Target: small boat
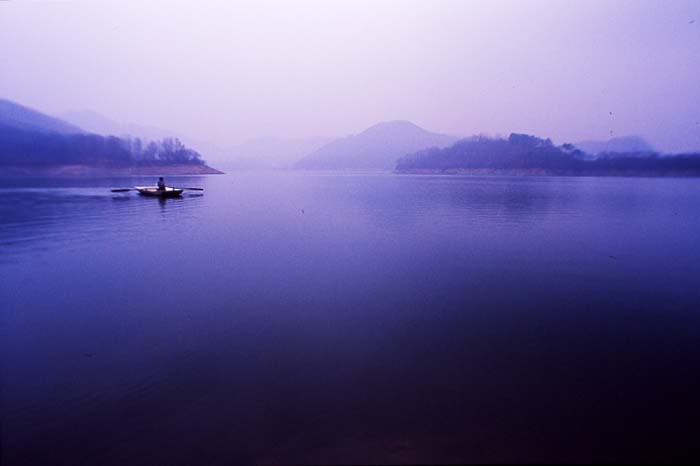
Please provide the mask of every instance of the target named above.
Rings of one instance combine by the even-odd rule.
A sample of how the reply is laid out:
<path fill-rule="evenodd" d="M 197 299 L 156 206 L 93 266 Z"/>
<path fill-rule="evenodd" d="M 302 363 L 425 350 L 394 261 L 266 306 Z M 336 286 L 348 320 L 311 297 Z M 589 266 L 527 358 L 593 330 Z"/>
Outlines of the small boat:
<path fill-rule="evenodd" d="M 160 189 L 156 186 L 137 186 L 133 188 L 119 188 L 111 189 L 111 192 L 116 193 L 121 193 L 133 191 L 138 191 L 140 195 L 153 197 L 166 198 L 180 197 L 185 190 L 198 191 L 204 191 L 204 188 L 194 187 L 185 187 L 179 188 L 167 187 L 164 189 Z"/>
<path fill-rule="evenodd" d="M 161 190 L 156 186 L 138 186 L 134 188 L 138 191 L 140 195 L 154 197 L 167 198 L 180 197 L 185 189 L 178 188 L 166 187 L 165 190 Z"/>

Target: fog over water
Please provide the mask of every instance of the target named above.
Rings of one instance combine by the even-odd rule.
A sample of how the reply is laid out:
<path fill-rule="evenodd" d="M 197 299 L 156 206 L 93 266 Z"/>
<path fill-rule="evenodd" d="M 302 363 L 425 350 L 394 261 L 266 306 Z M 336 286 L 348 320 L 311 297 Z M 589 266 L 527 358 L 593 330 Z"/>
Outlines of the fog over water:
<path fill-rule="evenodd" d="M 632 134 L 643 135 L 662 151 L 700 150 L 700 6 L 695 0 L 651 1 L 420 1 L 284 2 L 98 1 L 57 2 L 0 2 L 0 64 L 0 95 L 57 115 L 68 110 L 92 109 L 119 121 L 155 125 L 193 138 L 224 146 L 261 136 L 295 137 L 340 136 L 357 132 L 381 120 L 407 119 L 434 131 L 463 136 L 476 133 L 507 134 L 511 131 L 533 133 L 562 143 Z"/>

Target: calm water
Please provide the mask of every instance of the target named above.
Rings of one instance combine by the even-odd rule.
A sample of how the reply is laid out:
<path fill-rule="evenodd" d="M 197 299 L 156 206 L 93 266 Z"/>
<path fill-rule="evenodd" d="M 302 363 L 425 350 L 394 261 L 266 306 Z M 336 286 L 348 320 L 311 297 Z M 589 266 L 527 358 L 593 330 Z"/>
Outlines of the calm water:
<path fill-rule="evenodd" d="M 150 179 L 4 181 L 0 190 L 0 326 L 3 464 L 181 464 L 606 460 L 700 457 L 697 436 L 700 404 L 700 181 L 679 179 L 477 178 L 277 173 L 170 179 L 171 184 L 206 187 L 205 194 L 165 201 L 109 192 L 109 188 L 154 182 Z"/>

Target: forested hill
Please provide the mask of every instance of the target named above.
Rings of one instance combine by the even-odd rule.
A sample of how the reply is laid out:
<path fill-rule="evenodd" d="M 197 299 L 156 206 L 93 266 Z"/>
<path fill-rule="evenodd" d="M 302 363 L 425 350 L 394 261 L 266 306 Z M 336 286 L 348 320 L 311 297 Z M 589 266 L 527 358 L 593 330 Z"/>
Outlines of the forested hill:
<path fill-rule="evenodd" d="M 700 176 L 700 154 L 665 155 L 647 152 L 603 153 L 593 160 L 589 160 L 588 155 L 571 144 L 559 146 L 554 145 L 551 140 L 523 134 L 511 134 L 508 139 L 478 136 L 461 140 L 449 147 L 441 149 L 437 148 L 426 149 L 403 157 L 397 162 L 396 171 L 400 173 L 431 173 L 468 172 L 483 173 L 496 172 L 575 175 L 683 176 Z"/>
<path fill-rule="evenodd" d="M 123 138 L 85 133 L 81 129 L 64 122 L 8 101 L 0 101 L 0 166 L 5 174 L 20 173 L 25 175 L 50 173 L 48 168 L 75 167 L 99 168 L 101 173 L 117 172 L 126 170 L 130 173 L 137 173 L 141 167 L 155 167 L 166 173 L 165 167 L 179 167 L 176 173 L 213 173 L 217 171 L 206 166 L 199 153 L 186 147 L 177 138 L 167 138 L 160 141 L 143 142 L 139 139 Z M 80 173 L 96 173 L 96 171 L 84 170 Z"/>
<path fill-rule="evenodd" d="M 107 166 L 187 164 L 205 164 L 199 153 L 186 147 L 177 139 L 165 139 L 161 141 L 144 144 L 140 139 L 125 139 L 112 136 L 103 136 L 92 134 L 63 134 L 21 130 L 0 124 L 0 165 L 21 166 L 75 165 L 79 164 Z"/>

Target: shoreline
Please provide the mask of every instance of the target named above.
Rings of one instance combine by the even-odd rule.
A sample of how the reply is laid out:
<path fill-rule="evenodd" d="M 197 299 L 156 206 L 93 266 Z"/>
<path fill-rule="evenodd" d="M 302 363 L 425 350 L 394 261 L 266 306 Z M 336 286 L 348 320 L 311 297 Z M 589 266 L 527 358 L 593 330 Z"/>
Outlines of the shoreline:
<path fill-rule="evenodd" d="M 666 177 L 673 178 L 696 178 L 700 177 L 700 172 L 671 170 L 662 172 L 656 171 L 634 170 L 558 170 L 536 169 L 398 169 L 393 171 L 394 174 L 403 175 L 434 175 L 457 176 L 505 176 L 538 177 L 546 176 L 557 177 L 633 177 L 662 178 Z"/>
<path fill-rule="evenodd" d="M 169 176 L 192 175 L 209 175 L 224 174 L 224 172 L 205 165 L 190 165 L 181 164 L 177 165 L 157 166 L 141 166 L 113 167 L 78 165 L 66 165 L 46 167 L 20 167 L 16 166 L 6 167 L 0 167 L 0 178 L 29 177 L 103 177 L 126 176 Z"/>

